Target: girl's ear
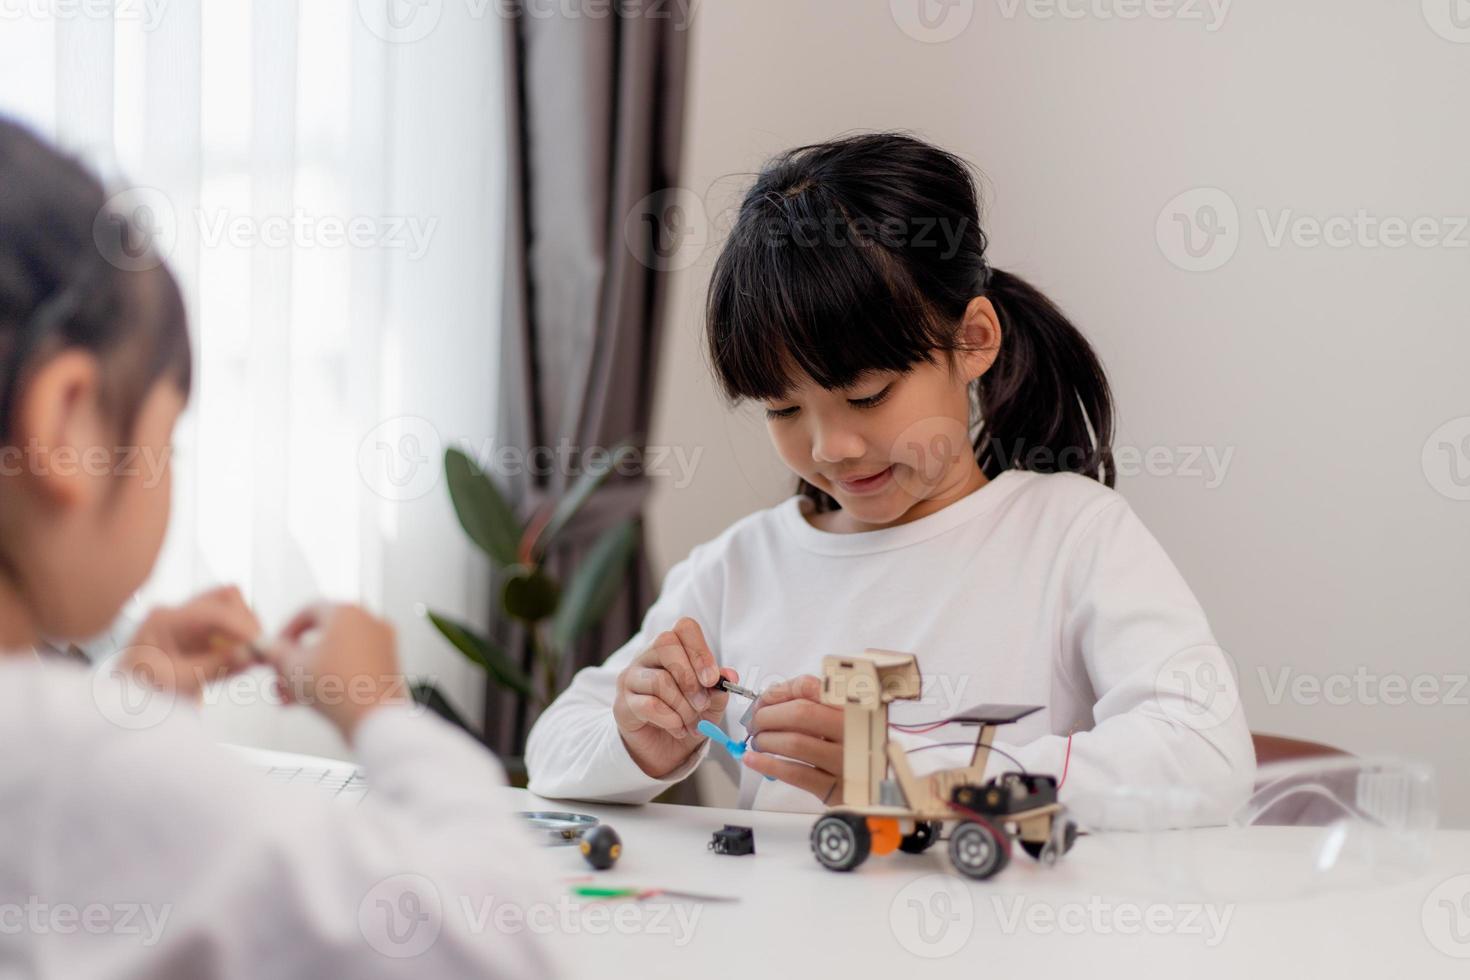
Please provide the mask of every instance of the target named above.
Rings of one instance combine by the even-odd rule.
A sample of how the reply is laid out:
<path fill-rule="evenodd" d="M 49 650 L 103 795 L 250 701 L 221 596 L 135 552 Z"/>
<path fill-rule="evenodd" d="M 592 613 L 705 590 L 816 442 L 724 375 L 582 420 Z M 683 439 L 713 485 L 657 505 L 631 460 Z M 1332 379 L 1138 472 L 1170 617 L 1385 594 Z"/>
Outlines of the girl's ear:
<path fill-rule="evenodd" d="M 1002 331 L 997 312 L 990 299 L 984 296 L 975 296 L 968 304 L 960 329 L 958 359 L 966 382 L 973 381 L 987 372 L 998 356 L 1002 339 Z"/>
<path fill-rule="evenodd" d="M 71 348 L 45 361 L 26 383 L 15 406 L 14 444 L 20 455 L 18 463 L 25 482 L 53 504 L 64 507 L 76 506 L 91 490 L 100 464 L 102 476 L 111 471 L 112 447 L 105 444 L 106 429 L 99 414 L 100 366 L 94 354 Z"/>

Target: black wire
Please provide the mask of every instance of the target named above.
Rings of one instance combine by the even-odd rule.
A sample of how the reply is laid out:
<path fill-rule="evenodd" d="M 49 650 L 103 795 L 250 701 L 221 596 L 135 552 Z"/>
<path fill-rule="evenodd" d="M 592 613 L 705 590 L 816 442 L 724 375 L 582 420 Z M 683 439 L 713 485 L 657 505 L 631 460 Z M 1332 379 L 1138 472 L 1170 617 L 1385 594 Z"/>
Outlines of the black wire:
<path fill-rule="evenodd" d="M 975 743 L 971 741 L 956 741 L 952 742 L 932 743 L 912 749 L 906 750 L 906 754 L 912 754 L 933 748 L 961 746 L 974 747 Z M 992 745 L 988 747 L 989 751 L 996 753 L 1009 760 L 1017 766 L 1023 774 L 1029 774 L 1024 765 L 1012 755 Z"/>

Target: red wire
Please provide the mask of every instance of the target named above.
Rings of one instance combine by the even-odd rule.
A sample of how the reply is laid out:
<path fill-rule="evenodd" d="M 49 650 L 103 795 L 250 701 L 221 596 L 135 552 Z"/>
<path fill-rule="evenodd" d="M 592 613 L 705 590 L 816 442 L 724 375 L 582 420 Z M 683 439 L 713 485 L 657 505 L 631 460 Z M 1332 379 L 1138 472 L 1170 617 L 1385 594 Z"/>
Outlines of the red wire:
<path fill-rule="evenodd" d="M 1069 766 L 1071 745 L 1074 732 L 1069 732 L 1067 740 L 1066 751 L 1063 770 L 1057 786 L 1059 792 L 1065 782 Z"/>

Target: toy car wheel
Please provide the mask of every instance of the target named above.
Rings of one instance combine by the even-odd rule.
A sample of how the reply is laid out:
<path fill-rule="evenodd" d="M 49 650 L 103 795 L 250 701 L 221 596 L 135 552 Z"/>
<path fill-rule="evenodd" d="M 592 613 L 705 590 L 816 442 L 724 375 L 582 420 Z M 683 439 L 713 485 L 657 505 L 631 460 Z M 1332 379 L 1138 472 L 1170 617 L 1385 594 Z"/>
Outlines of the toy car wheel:
<path fill-rule="evenodd" d="M 864 818 L 848 814 L 829 814 L 820 818 L 813 827 L 810 840 L 813 853 L 821 864 L 829 869 L 839 871 L 849 871 L 860 865 L 869 856 L 871 845 L 871 835 Z"/>
<path fill-rule="evenodd" d="M 901 839 L 899 849 L 906 853 L 917 854 L 923 852 L 933 845 L 939 838 L 941 823 L 934 821 L 916 821 L 914 831 Z"/>
<path fill-rule="evenodd" d="M 952 864 L 956 870 L 970 878 L 982 880 L 993 876 L 1005 867 L 1009 859 L 1007 851 L 996 832 L 986 825 L 973 821 L 961 821 L 950 834 L 949 853 Z"/>
<path fill-rule="evenodd" d="M 1076 840 L 1078 829 L 1075 821 L 1067 818 L 1062 825 L 1060 836 L 1060 849 L 1055 846 L 1051 838 L 1045 842 L 1021 841 L 1022 848 L 1033 858 L 1047 865 L 1054 864 L 1059 857 L 1071 850 Z"/>

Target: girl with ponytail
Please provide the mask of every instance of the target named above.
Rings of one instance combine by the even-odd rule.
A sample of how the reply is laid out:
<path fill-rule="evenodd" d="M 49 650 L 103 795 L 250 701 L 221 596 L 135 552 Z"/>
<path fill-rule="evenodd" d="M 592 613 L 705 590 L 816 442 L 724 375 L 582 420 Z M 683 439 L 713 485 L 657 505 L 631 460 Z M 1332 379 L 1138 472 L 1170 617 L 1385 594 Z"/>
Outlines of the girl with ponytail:
<path fill-rule="evenodd" d="M 819 703 L 821 657 L 877 648 L 917 653 L 925 697 L 890 705 L 894 725 L 923 728 L 983 701 L 1045 706 L 1002 732 L 989 766 L 1067 775 L 1062 794 L 1077 802 L 1118 785 L 1193 785 L 1211 802 L 1200 818 L 1223 816 L 1249 792 L 1255 760 L 1232 674 L 1195 596 L 1114 486 L 1112 393 L 1097 354 L 1059 308 L 1026 280 L 990 265 L 974 176 L 958 156 L 906 134 L 880 132 L 800 147 L 771 160 L 746 195 L 708 285 L 707 340 L 713 371 L 727 399 L 763 404 L 774 449 L 798 479 L 793 497 L 738 522 L 674 566 L 639 632 L 601 666 L 584 669 L 537 723 L 527 747 L 532 790 L 542 795 L 640 802 L 690 773 L 710 747 L 698 724 L 712 720 L 737 740 L 753 736 L 738 766 L 720 755 L 741 782 L 741 806 L 804 810 L 840 803 L 843 725 L 840 709 Z M 913 760 L 918 772 L 968 763 L 961 730 L 939 727 L 892 737 L 909 747 L 935 746 Z M 722 677 L 763 691 L 754 711 L 713 686 Z"/>

